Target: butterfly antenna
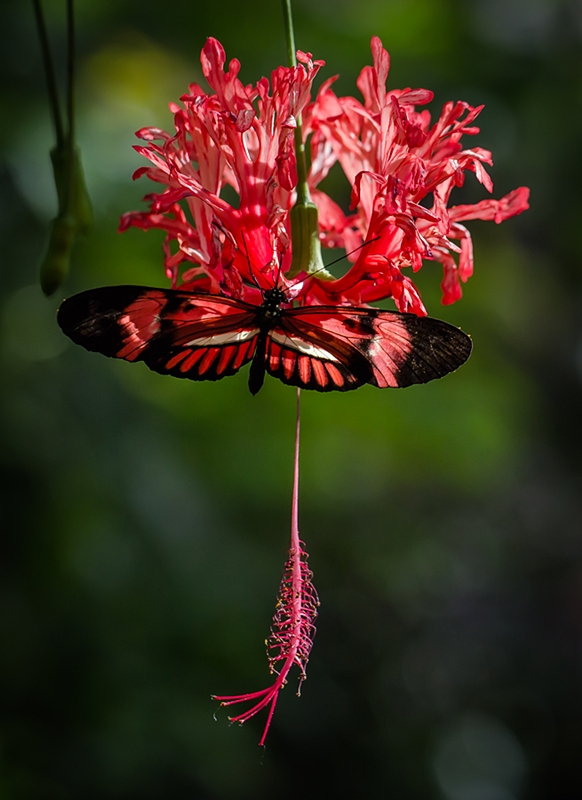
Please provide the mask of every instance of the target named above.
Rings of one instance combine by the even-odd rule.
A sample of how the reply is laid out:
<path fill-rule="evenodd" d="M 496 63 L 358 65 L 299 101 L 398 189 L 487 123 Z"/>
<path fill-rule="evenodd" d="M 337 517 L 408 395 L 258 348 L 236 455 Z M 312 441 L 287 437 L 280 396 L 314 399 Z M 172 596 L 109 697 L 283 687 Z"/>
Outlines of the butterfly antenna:
<path fill-rule="evenodd" d="M 382 237 L 378 236 L 365 242 L 361 245 L 351 251 L 327 264 L 315 271 L 310 273 L 308 273 L 308 277 L 311 277 L 319 272 L 326 270 L 330 266 L 335 264 L 344 259 L 348 257 L 359 250 L 379 240 Z M 297 283 L 301 281 L 296 281 L 293 286 Z"/>
<path fill-rule="evenodd" d="M 365 242 L 356 248 L 342 256 L 325 265 L 324 269 L 330 266 L 335 264 L 344 259 L 347 258 L 354 253 L 375 242 L 380 240 L 381 236 L 378 236 Z"/>

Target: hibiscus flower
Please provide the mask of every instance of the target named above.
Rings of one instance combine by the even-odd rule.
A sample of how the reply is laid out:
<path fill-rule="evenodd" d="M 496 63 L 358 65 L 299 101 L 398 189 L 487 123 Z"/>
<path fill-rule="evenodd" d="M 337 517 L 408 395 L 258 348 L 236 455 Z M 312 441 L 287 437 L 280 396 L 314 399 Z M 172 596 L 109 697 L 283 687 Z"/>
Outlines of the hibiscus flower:
<path fill-rule="evenodd" d="M 473 107 L 463 102 L 448 102 L 433 125 L 429 111 L 416 109 L 431 101 L 434 93 L 425 89 L 387 90 L 389 56 L 378 37 L 372 39 L 373 66 L 363 68 L 357 83 L 364 103 L 352 97 L 337 97 L 331 88 L 335 78 L 326 81 L 310 104 L 312 82 L 323 63 L 300 51 L 298 67 L 280 67 L 254 85 L 244 86 L 238 78 L 240 63 L 233 58 L 225 72 L 226 54 L 218 41 L 209 38 L 201 53 L 202 70 L 213 92 L 207 93 L 195 83 L 181 99 L 183 106 L 172 104 L 175 131 L 172 135 L 158 128 L 144 128 L 136 133 L 146 144 L 134 148 L 152 163 L 137 170 L 133 178 L 145 175 L 165 188 L 147 196 L 151 210 L 123 214 L 120 231 L 131 227 L 164 229 L 167 234 L 164 245 L 165 269 L 173 287 L 223 294 L 260 305 L 262 289 L 274 287 L 278 279 L 288 295 L 304 304 L 361 305 L 392 297 L 398 310 L 425 316 L 425 306 L 411 276 L 428 260 L 443 263 L 443 304 L 449 304 L 461 298 L 461 285 L 473 272 L 472 237 L 463 223 L 471 219 L 503 221 L 528 209 L 529 190 L 522 186 L 499 200 L 488 199 L 472 205 L 449 205 L 453 187 L 462 185 L 469 170 L 490 193 L 493 185 L 485 165 L 492 165 L 492 153 L 480 147 L 465 148 L 460 139 L 480 132 L 474 123 L 483 106 Z M 297 118 L 303 113 L 305 140 L 310 142 L 311 160 L 307 186 L 319 210 L 319 237 L 323 247 L 344 247 L 354 263 L 337 281 L 324 271 L 308 267 L 292 272 L 291 211 L 295 201 L 296 171 L 293 136 Z M 352 186 L 351 213 L 347 215 L 318 185 L 337 161 Z M 227 201 L 226 186 L 239 196 L 236 205 Z"/>
<path fill-rule="evenodd" d="M 503 221 L 527 209 L 529 190 L 522 186 L 499 200 L 488 199 L 472 205 L 449 205 L 453 187 L 462 186 L 467 170 L 491 193 L 492 183 L 486 167 L 492 164 L 491 152 L 480 147 L 466 148 L 461 139 L 479 132 L 474 122 L 482 109 L 463 102 L 447 103 L 435 123 L 424 106 L 434 98 L 427 89 L 387 90 L 389 55 L 377 37 L 372 39 L 373 66 L 364 67 L 357 82 L 364 101 L 338 96 L 331 90 L 335 77 L 325 81 L 311 103 L 312 82 L 323 63 L 298 51 L 298 67 L 280 67 L 254 85 L 244 86 L 238 78 L 240 63 L 233 59 L 225 71 L 226 54 L 216 39 L 208 39 L 200 59 L 211 93 L 192 83 L 180 106 L 172 104 L 175 132 L 171 134 L 157 128 L 144 128 L 136 135 L 146 143 L 135 148 L 151 162 L 135 172 L 163 185 L 162 191 L 148 195 L 149 211 L 125 213 L 119 227 L 165 230 L 164 257 L 166 275 L 174 288 L 218 295 L 264 307 L 269 298 L 277 305 L 328 306 L 361 306 L 391 297 L 399 311 L 425 316 L 427 312 L 412 277 L 427 260 L 443 264 L 443 304 L 460 299 L 462 285 L 474 271 L 471 235 L 463 223 L 472 219 Z M 298 412 L 291 543 L 266 652 L 274 682 L 263 690 L 239 695 L 215 696 L 224 706 L 250 702 L 250 709 L 230 719 L 242 724 L 264 708 L 269 709 L 260 744 L 264 744 L 278 698 L 293 666 L 299 667 L 301 686 L 313 641 L 318 602 L 297 521 L 299 424 Z M 335 280 L 322 266 L 320 258 L 294 258 L 292 244 L 315 235 L 323 247 L 345 248 L 352 263 L 343 276 Z M 350 213 L 346 213 L 318 186 L 337 162 L 352 186 Z M 304 140 L 310 147 L 311 165 L 297 205 L 297 171 L 294 138 L 302 114 Z M 143 306 L 143 299 L 138 299 L 155 328 L 159 319 Z M 130 336 L 127 346 L 132 354 L 140 352 Z M 348 319 L 354 329 L 364 324 Z M 113 354 L 127 358 L 124 349 Z"/>

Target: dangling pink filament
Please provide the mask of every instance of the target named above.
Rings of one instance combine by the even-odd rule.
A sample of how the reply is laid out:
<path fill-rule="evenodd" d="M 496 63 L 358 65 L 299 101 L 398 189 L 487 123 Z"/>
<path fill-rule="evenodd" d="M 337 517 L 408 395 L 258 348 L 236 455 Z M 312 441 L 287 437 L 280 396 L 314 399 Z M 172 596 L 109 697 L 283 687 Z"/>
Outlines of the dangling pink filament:
<path fill-rule="evenodd" d="M 306 679 L 306 668 L 315 633 L 315 622 L 319 600 L 312 582 L 312 574 L 308 567 L 308 556 L 299 537 L 298 518 L 300 417 L 300 390 L 297 388 L 297 412 L 290 550 L 284 569 L 269 638 L 267 642 L 267 655 L 271 674 L 278 675 L 272 685 L 260 691 L 234 696 L 213 696 L 223 707 L 249 701 L 257 701 L 250 709 L 239 715 L 228 718 L 233 722 L 243 723 L 269 705 L 268 715 L 259 746 L 264 745 L 280 691 L 287 682 L 287 677 L 294 664 L 300 671 L 297 695 L 299 696 L 302 682 Z"/>

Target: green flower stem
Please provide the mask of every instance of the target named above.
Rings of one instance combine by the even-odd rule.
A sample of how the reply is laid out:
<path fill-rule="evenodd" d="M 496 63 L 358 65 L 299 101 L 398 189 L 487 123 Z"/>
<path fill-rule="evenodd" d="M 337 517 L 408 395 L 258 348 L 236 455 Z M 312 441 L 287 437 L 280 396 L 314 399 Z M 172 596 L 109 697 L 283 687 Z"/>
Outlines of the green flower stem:
<path fill-rule="evenodd" d="M 291 0 L 283 0 L 283 10 L 285 31 L 289 66 L 292 67 L 297 67 L 296 50 L 293 23 L 291 5 Z"/>
<path fill-rule="evenodd" d="M 305 147 L 303 139 L 301 115 L 297 115 L 294 136 L 297 176 L 297 200 L 290 213 L 292 245 L 292 265 L 287 275 L 290 279 L 303 271 L 309 273 L 318 272 L 321 278 L 330 277 L 324 270 L 319 237 L 318 212 L 317 206 L 311 201 L 307 180 L 307 169 Z M 297 68 L 296 50 L 291 7 L 291 0 L 283 0 L 283 14 L 289 65 L 293 68 Z"/>
<path fill-rule="evenodd" d="M 33 6 L 40 43 L 49 100 L 49 104 L 55 130 L 56 143 L 59 148 L 63 147 L 65 142 L 64 130 L 60 111 L 54 63 L 52 57 L 49 44 L 46 26 L 40 0 L 33 0 Z"/>
<path fill-rule="evenodd" d="M 74 149 L 75 135 L 75 119 L 74 106 L 75 84 L 75 49 L 74 44 L 75 40 L 74 23 L 74 0 L 67 0 L 67 107 L 68 141 L 69 151 L 72 153 Z"/>
<path fill-rule="evenodd" d="M 310 202 L 310 197 L 307 182 L 307 173 L 305 149 L 302 133 L 302 126 L 301 115 L 296 116 L 296 127 L 294 133 L 294 138 L 298 179 L 297 188 L 297 204 L 305 204 Z M 296 50 L 291 5 L 291 0 L 283 0 L 283 12 L 289 67 L 297 68 Z"/>

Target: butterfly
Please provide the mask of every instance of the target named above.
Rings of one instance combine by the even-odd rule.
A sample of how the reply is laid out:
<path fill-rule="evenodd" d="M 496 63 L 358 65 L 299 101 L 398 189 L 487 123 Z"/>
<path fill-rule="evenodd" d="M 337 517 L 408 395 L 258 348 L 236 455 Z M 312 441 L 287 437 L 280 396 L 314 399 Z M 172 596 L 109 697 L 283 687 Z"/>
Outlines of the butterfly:
<path fill-rule="evenodd" d="M 379 387 L 405 387 L 439 378 L 456 369 L 468 359 L 472 348 L 471 338 L 459 329 L 441 320 L 369 307 L 322 305 L 291 307 L 286 292 L 277 286 L 262 291 L 262 304 L 256 305 L 230 297 L 190 291 L 124 285 L 90 289 L 66 299 L 58 310 L 58 322 L 65 334 L 88 350 L 128 361 L 143 361 L 152 371 L 198 381 L 207 380 L 215 381 L 234 374 L 250 361 L 249 388 L 253 396 L 262 388 L 265 372 L 289 385 L 322 392 L 353 390 L 367 383 Z"/>

